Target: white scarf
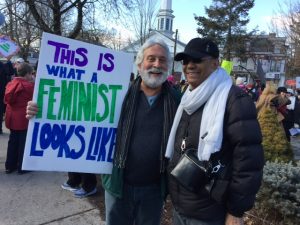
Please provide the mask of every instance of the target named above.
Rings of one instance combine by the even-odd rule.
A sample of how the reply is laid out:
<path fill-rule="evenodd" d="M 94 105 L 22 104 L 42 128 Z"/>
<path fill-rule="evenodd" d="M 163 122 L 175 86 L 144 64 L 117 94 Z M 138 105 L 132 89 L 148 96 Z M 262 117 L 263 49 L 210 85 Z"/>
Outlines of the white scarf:
<path fill-rule="evenodd" d="M 167 158 L 171 158 L 173 154 L 174 145 L 177 128 L 184 109 L 189 116 L 193 113 L 206 102 L 203 111 L 200 130 L 198 149 L 198 156 L 199 160 L 209 160 L 211 154 L 220 150 L 223 137 L 223 125 L 226 103 L 229 91 L 232 85 L 232 80 L 225 70 L 220 67 L 212 73 L 204 82 L 192 91 L 188 88 L 182 98 L 176 113 L 170 134 L 165 155 Z"/>

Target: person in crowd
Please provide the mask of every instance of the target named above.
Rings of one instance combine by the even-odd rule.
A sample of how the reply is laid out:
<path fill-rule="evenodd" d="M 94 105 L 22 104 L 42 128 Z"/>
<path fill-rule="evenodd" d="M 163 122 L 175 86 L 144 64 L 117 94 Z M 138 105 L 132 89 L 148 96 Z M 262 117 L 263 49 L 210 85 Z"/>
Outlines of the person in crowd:
<path fill-rule="evenodd" d="M 5 120 L 5 124 L 8 129 L 10 129 L 10 132 L 7 150 L 7 155 L 5 164 L 6 172 L 7 174 L 11 173 L 17 169 L 20 174 L 26 172 L 22 170 L 22 163 L 25 145 L 28 123 L 28 121 L 25 116 L 26 114 L 26 108 L 27 102 L 31 100 L 33 95 L 34 84 L 31 77 L 33 69 L 29 64 L 25 63 L 21 63 L 17 69 L 17 72 L 15 78 L 7 84 L 5 92 L 4 100 L 5 104 L 7 104 Z"/>
<path fill-rule="evenodd" d="M 294 97 L 295 97 L 294 115 L 294 120 L 295 124 L 299 125 L 297 126 L 300 127 L 300 96 L 297 88 L 295 91 Z"/>
<path fill-rule="evenodd" d="M 167 193 L 166 180 L 166 160 L 164 157 L 167 141 L 179 100 L 179 95 L 169 84 L 167 80 L 168 70 L 171 61 L 168 47 L 165 42 L 159 39 L 151 39 L 146 41 L 140 49 L 137 55 L 136 62 L 140 76 L 134 82 L 129 89 L 123 103 L 116 140 L 113 169 L 111 175 L 102 175 L 102 184 L 105 190 L 106 222 L 107 225 L 118 225 L 122 224 L 133 225 L 160 225 L 163 203 Z"/>
<path fill-rule="evenodd" d="M 160 225 L 163 203 L 167 194 L 167 176 L 166 172 L 167 160 L 164 156 L 169 134 L 180 98 L 179 93 L 171 87 L 167 80 L 168 69 L 171 62 L 171 58 L 167 44 L 160 39 L 151 39 L 146 41 L 140 49 L 137 55 L 136 62 L 138 69 L 138 76 L 130 86 L 123 103 L 119 122 L 115 148 L 113 167 L 111 175 L 102 175 L 102 185 L 105 190 L 106 225 L 118 225 L 122 224 L 135 225 Z M 37 108 L 35 103 L 29 101 L 27 109 L 27 119 L 37 114 Z"/>
<path fill-rule="evenodd" d="M 259 118 L 261 111 L 265 108 L 272 108 L 272 112 L 273 110 L 276 115 L 277 110 L 278 100 L 278 95 L 276 92 L 276 88 L 274 83 L 272 82 L 267 82 L 266 86 L 261 94 L 259 99 L 256 103 L 256 107 L 258 115 Z"/>
<path fill-rule="evenodd" d="M 236 85 L 246 92 L 247 92 L 247 88 L 245 84 L 245 80 L 247 80 L 243 77 L 237 77 L 235 83 L 236 81 Z"/>
<path fill-rule="evenodd" d="M 8 59 L 7 57 L 7 61 L 8 62 L 4 63 L 0 61 L 0 135 L 3 133 L 2 124 L 6 106 L 5 107 L 4 100 L 3 102 L 5 92 L 5 88 L 7 84 L 11 79 L 11 77 L 14 73 L 13 67 L 9 57 Z"/>
<path fill-rule="evenodd" d="M 256 97 L 255 102 L 257 102 L 259 98 L 262 93 L 263 89 L 264 89 L 265 85 L 266 84 L 262 83 L 261 82 L 256 80 L 254 84 L 255 94 L 256 92 Z"/>
<path fill-rule="evenodd" d="M 256 107 L 258 116 L 258 120 L 260 125 L 263 137 L 263 145 L 265 160 L 268 161 L 282 160 L 288 162 L 292 157 L 292 150 L 290 149 L 290 145 L 286 137 L 282 122 L 284 118 L 282 114 L 278 109 L 285 104 L 280 94 L 277 94 L 277 89 L 275 85 L 272 81 L 267 81 L 264 89 L 257 102 L 256 103 Z"/>
<path fill-rule="evenodd" d="M 188 88 L 182 98 L 175 117 L 167 145 L 166 157 L 171 159 L 168 167 L 169 175 L 169 191 L 174 208 L 173 225 L 203 224 L 208 225 L 230 225 L 243 224 L 242 218 L 245 212 L 252 208 L 255 200 L 255 196 L 260 187 L 263 173 L 264 157 L 261 143 L 262 137 L 254 103 L 248 95 L 233 83 L 229 75 L 218 64 L 219 51 L 217 45 L 209 39 L 194 38 L 186 45 L 184 52 L 178 53 L 175 57 L 175 61 L 182 61 L 183 71 L 189 84 Z M 191 149 L 196 158 L 204 163 L 213 165 L 212 173 L 207 172 L 208 181 L 202 183 L 198 188 L 192 189 L 181 184 L 179 180 L 173 175 L 173 170 L 180 161 L 182 154 Z"/>
<path fill-rule="evenodd" d="M 176 80 L 175 76 L 171 74 L 171 76 L 170 74 L 167 78 L 167 80 L 172 87 L 179 93 L 177 94 L 181 94 L 181 88 L 180 83 Z"/>
<path fill-rule="evenodd" d="M 13 67 L 14 65 L 15 70 L 17 70 L 20 65 L 26 61 L 22 58 L 17 58 L 14 62 Z"/>
<path fill-rule="evenodd" d="M 297 100 L 300 100 L 300 88 L 296 88 L 295 92 L 295 96 L 299 99 Z"/>
<path fill-rule="evenodd" d="M 291 102 L 288 95 L 287 88 L 282 86 L 277 88 L 277 92 L 278 98 L 276 104 L 277 109 L 282 117 L 281 121 L 286 135 L 287 140 L 290 142 L 290 134 L 289 129 L 293 127 L 294 125 L 292 114 L 287 114 L 289 113 L 287 107 Z"/>
<path fill-rule="evenodd" d="M 180 82 L 180 88 L 181 94 L 185 94 L 184 93 L 188 87 L 188 82 L 184 79 L 183 78 Z"/>
<path fill-rule="evenodd" d="M 75 197 L 82 198 L 93 195 L 97 192 L 97 179 L 95 174 L 86 173 L 68 172 L 68 180 L 60 186 L 64 189 L 73 192 Z"/>
<path fill-rule="evenodd" d="M 133 72 L 131 72 L 130 77 L 130 84 L 132 84 L 135 78 L 135 76 Z"/>
<path fill-rule="evenodd" d="M 294 94 L 294 93 L 293 89 L 289 88 L 287 90 L 286 97 L 290 100 L 290 104 L 287 105 L 287 113 L 283 121 L 283 123 L 288 141 L 291 141 L 291 136 L 290 129 L 293 128 L 294 128 L 294 124 L 297 123 L 299 126 L 299 119 L 300 115 L 299 114 L 300 108 L 300 104 L 298 99 Z"/>
<path fill-rule="evenodd" d="M 68 180 L 61 185 L 62 189 L 67 190 L 73 192 L 74 196 L 74 197 L 81 198 L 87 197 L 93 195 L 97 193 L 97 179 L 95 174 L 85 173 L 72 172 L 68 172 Z M 37 104 L 30 99 L 27 104 L 26 117 L 28 119 L 30 119 L 36 115 L 38 111 L 38 107 Z"/>
<path fill-rule="evenodd" d="M 176 81 L 174 76 L 172 74 L 168 76 L 167 79 L 167 80 L 171 86 L 175 86 L 176 85 Z"/>
<path fill-rule="evenodd" d="M 246 87 L 246 91 L 254 102 L 256 102 L 257 101 L 259 96 L 258 96 L 259 94 L 257 88 L 257 86 L 253 84 L 249 83 L 251 84 L 247 84 Z"/>
<path fill-rule="evenodd" d="M 266 86 L 266 83 L 257 83 L 256 87 L 258 91 L 258 96 L 256 101 L 260 100 L 259 99 L 259 98 L 264 90 Z"/>

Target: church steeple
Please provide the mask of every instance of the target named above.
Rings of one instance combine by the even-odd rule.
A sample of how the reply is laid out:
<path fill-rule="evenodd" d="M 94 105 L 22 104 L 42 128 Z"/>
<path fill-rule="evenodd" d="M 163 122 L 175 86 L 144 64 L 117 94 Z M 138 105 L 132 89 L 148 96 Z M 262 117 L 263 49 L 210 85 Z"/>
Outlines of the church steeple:
<path fill-rule="evenodd" d="M 158 25 L 157 30 L 171 37 L 172 37 L 173 33 L 173 19 L 175 16 L 171 13 L 173 13 L 172 6 L 172 0 L 161 0 L 161 6 L 157 17 L 158 21 Z"/>

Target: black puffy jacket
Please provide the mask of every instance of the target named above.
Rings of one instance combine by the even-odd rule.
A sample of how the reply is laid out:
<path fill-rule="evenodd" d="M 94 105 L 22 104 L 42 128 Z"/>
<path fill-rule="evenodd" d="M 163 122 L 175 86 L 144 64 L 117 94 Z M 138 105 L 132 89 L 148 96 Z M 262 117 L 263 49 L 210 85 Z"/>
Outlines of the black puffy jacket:
<path fill-rule="evenodd" d="M 221 154 L 230 159 L 226 164 L 230 169 L 228 181 L 228 187 L 226 193 L 226 197 L 223 202 L 218 202 L 213 199 L 205 188 L 196 193 L 191 192 L 180 185 L 169 175 L 169 189 L 173 205 L 178 213 L 188 217 L 203 220 L 211 220 L 223 218 L 227 212 L 238 217 L 242 216 L 244 212 L 252 208 L 255 200 L 255 196 L 259 189 L 262 179 L 264 160 L 263 151 L 261 143 L 262 137 L 257 117 L 255 106 L 251 98 L 238 87 L 232 86 L 227 100 L 224 121 L 224 127 L 222 147 L 220 152 L 211 155 L 212 160 L 217 159 Z M 169 172 L 175 167 L 179 160 L 181 152 L 180 148 L 183 136 L 187 136 L 186 141 L 187 148 L 198 148 L 199 130 L 203 110 L 203 106 L 190 116 L 184 112 L 181 119 L 176 133 L 174 154 L 169 164 Z"/>

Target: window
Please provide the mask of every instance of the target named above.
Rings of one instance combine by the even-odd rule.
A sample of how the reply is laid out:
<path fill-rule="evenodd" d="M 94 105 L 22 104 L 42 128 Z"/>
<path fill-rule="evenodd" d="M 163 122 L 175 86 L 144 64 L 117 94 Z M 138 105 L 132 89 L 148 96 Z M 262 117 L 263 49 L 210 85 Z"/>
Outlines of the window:
<path fill-rule="evenodd" d="M 165 29 L 164 28 L 164 18 L 161 18 L 160 29 L 161 30 Z"/>
<path fill-rule="evenodd" d="M 280 53 L 280 49 L 279 46 L 275 46 L 274 51 L 275 54 L 279 54 Z"/>
<path fill-rule="evenodd" d="M 281 61 L 279 60 L 273 60 L 271 61 L 270 72 L 280 72 L 281 66 Z"/>
<path fill-rule="evenodd" d="M 170 20 L 168 17 L 166 20 L 166 30 L 169 30 Z"/>

